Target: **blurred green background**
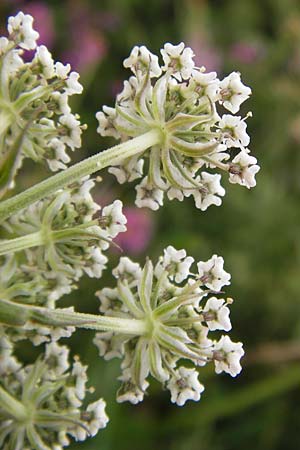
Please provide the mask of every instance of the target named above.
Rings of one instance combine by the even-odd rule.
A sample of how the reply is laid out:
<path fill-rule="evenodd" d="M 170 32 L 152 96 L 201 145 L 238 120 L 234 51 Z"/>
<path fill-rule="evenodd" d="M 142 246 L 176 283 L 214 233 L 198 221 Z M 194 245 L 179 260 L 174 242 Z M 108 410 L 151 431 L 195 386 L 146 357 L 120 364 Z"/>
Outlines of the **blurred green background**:
<path fill-rule="evenodd" d="M 42 1 L 0 0 L 1 30 L 5 34 L 6 17 L 20 9 L 35 16 L 42 43 L 47 44 L 56 59 L 71 63 L 80 73 L 85 92 L 73 105 L 89 127 L 84 136 L 84 145 L 73 158 L 77 160 L 113 144 L 113 140 L 100 138 L 96 133 L 95 113 L 105 104 L 112 105 L 124 79 L 130 75 L 122 68 L 122 62 L 135 44 L 145 44 L 155 53 L 168 41 L 175 44 L 183 40 L 194 49 L 197 63 L 217 72 L 221 78 L 233 70 L 241 71 L 243 81 L 253 89 L 253 96 L 243 106 L 241 114 L 253 111 L 253 118 L 248 120 L 252 151 L 261 165 L 256 188 L 250 191 L 222 180 L 227 192 L 222 207 L 211 207 L 204 213 L 195 209 L 192 200 L 167 202 L 156 214 L 133 208 L 134 192 L 133 186 L 118 187 L 114 178 L 106 175 L 95 196 L 102 205 L 120 197 L 127 207 L 129 231 L 120 242 L 125 254 L 142 262 L 146 254 L 155 259 L 168 244 L 185 249 L 198 260 L 205 260 L 215 253 L 224 256 L 226 270 L 232 274 L 232 285 L 226 292 L 236 300 L 232 306 L 233 340 L 244 341 L 246 353 L 243 372 L 236 380 L 224 375 L 216 376 L 210 368 L 200 369 L 200 379 L 207 389 L 199 403 L 188 402 L 184 409 L 170 404 L 168 393 L 162 391 L 158 384 L 152 383 L 150 394 L 141 405 L 116 404 L 114 397 L 118 385 L 119 361 L 102 362 L 93 346 L 91 332 L 77 332 L 71 340 L 73 352 L 79 354 L 84 362 L 90 365 L 89 375 L 97 393 L 105 398 L 111 422 L 97 437 L 79 445 L 73 444 L 70 449 L 109 450 L 253 450 L 295 450 L 300 448 L 300 279 L 299 270 L 300 248 L 299 232 L 300 214 L 299 201 L 300 179 L 300 0 L 146 0 L 98 0 Z M 98 305 L 93 293 L 101 287 L 113 283 L 108 269 L 100 282 L 84 278 L 78 290 L 59 304 L 74 305 L 78 311 L 96 312 Z M 41 178 L 41 170 L 32 173 L 32 166 L 28 163 L 19 178 L 20 189 Z M 23 359 L 30 360 L 37 350 L 29 346 L 22 348 Z M 109 269 L 117 263 L 119 252 L 112 250 Z M 135 233 L 139 229 L 138 242 Z"/>

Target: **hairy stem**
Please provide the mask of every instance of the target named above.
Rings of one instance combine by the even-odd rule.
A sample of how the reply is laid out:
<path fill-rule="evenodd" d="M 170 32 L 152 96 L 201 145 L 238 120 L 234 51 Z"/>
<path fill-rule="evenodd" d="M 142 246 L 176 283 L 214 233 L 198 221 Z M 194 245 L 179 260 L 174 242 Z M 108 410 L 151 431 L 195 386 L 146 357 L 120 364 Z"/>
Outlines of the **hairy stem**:
<path fill-rule="evenodd" d="M 27 248 L 43 245 L 44 241 L 43 236 L 41 232 L 36 232 L 27 235 L 12 239 L 4 240 L 0 240 L 0 255 L 3 255 L 23 250 Z"/>
<path fill-rule="evenodd" d="M 13 197 L 4 201 L 0 205 L 0 221 L 4 220 L 16 212 L 49 195 L 69 184 L 108 166 L 119 164 L 122 160 L 142 152 L 148 148 L 159 143 L 162 138 L 161 133 L 158 129 L 154 129 L 149 132 L 106 150 L 84 160 L 74 165 L 63 171 L 56 174 Z"/>
<path fill-rule="evenodd" d="M 109 331 L 131 335 L 143 335 L 147 333 L 148 327 L 146 321 L 142 320 L 121 318 L 74 312 L 63 309 L 53 309 L 22 304 L 0 299 L 0 323 L 4 323 L 7 325 L 18 326 L 22 326 L 29 320 L 34 322 L 38 325 L 44 325 L 56 327 L 61 327 L 72 326 L 100 331 Z M 18 317 L 18 322 L 15 321 L 15 317 Z"/>

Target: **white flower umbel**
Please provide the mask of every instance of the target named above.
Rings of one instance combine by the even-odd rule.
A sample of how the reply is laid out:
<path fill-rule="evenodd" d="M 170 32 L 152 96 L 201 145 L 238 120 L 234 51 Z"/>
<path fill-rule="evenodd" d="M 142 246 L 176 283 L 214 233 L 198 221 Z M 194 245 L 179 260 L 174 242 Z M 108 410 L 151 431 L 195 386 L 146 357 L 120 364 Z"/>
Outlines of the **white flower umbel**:
<path fill-rule="evenodd" d="M 78 394 L 78 384 L 82 383 L 82 370 L 77 369 L 82 366 L 77 358 L 72 366 L 69 362 L 67 347 L 60 347 L 56 344 L 49 344 L 46 348 L 45 357 L 37 360 L 34 364 L 22 367 L 19 363 L 18 371 L 12 372 L 5 372 L 1 375 L 0 398 L 0 407 L 1 417 L 7 417 L 0 429 L 0 445 L 4 448 L 32 449 L 36 448 L 61 450 L 72 443 L 68 437 L 68 435 L 80 440 L 96 435 L 98 431 L 107 425 L 108 418 L 105 412 L 105 402 L 101 399 L 88 405 L 84 409 L 82 405 L 88 391 L 84 387 Z M 77 404 L 69 400 L 68 393 L 72 386 L 77 390 Z M 85 376 L 83 380 L 84 386 L 86 381 Z"/>
<path fill-rule="evenodd" d="M 93 201 L 90 191 L 95 183 L 89 179 L 85 179 L 39 202 L 33 204 L 28 208 L 13 216 L 3 224 L 7 231 L 17 237 L 13 239 L 0 240 L 0 254 L 21 252 L 25 250 L 25 256 L 33 272 L 33 268 L 40 273 L 42 278 L 46 278 L 47 287 L 50 280 L 63 277 L 72 280 L 77 280 L 85 273 L 92 277 L 100 278 L 106 265 L 107 259 L 102 252 L 109 247 L 109 243 L 121 232 L 126 230 L 126 218 L 122 213 L 122 203 L 118 200 L 103 209 L 102 217 L 98 218 L 93 217 L 100 211 L 100 206 Z"/>
<path fill-rule="evenodd" d="M 232 113 L 237 113 L 242 102 L 250 96 L 252 90 L 242 84 L 239 73 L 234 72 L 220 82 L 215 72 L 205 72 L 205 68 L 196 68 L 193 59 L 193 51 L 182 43 L 175 45 L 167 43 L 161 51 L 164 64 L 159 68 L 158 58 L 143 46 L 134 48 L 129 58 L 124 61 L 124 66 L 131 69 L 134 75 L 125 81 L 123 91 L 117 96 L 115 108 L 105 106 L 96 116 L 99 122 L 98 132 L 103 136 L 110 136 L 126 141 L 152 130 L 157 130 L 160 134 L 160 143 L 123 161 L 108 170 L 122 183 L 142 178 L 141 182 L 137 185 L 136 205 L 156 210 L 163 205 L 164 192 L 170 200 L 175 198 L 181 201 L 192 194 L 195 200 L 196 207 L 204 211 L 211 205 L 219 206 L 225 191 L 220 184 L 220 176 L 215 175 L 215 170 L 224 170 L 232 181 L 232 169 L 238 149 L 244 150 L 250 140 L 246 130 L 246 120 L 251 114 L 247 114 L 245 118 L 226 114 L 221 117 L 218 112 L 220 103 Z M 150 164 L 143 164 L 148 159 Z"/>
<path fill-rule="evenodd" d="M 206 288 L 208 284 L 222 286 L 229 283 L 229 275 L 223 269 L 223 259 L 215 256 L 207 263 L 198 262 L 198 267 L 207 268 L 211 282 L 190 271 L 193 259 L 187 256 L 185 250 L 177 250 L 170 245 L 154 267 L 149 259 L 140 274 L 132 263 L 132 278 L 123 276 L 119 268 L 113 272 L 117 280 L 117 287 L 112 289 L 105 288 L 97 293 L 100 303 L 100 312 L 106 317 L 110 316 L 133 320 L 147 324 L 144 332 L 135 333 L 133 329 L 125 334 L 110 332 L 97 333 L 94 342 L 99 349 L 100 355 L 107 359 L 124 357 L 121 364 L 122 374 L 120 378 L 122 385 L 117 396 L 118 402 L 129 401 L 134 404 L 142 401 L 149 384 L 147 376 L 151 375 L 163 384 L 171 393 L 171 401 L 181 406 L 188 400 L 198 401 L 204 388 L 198 380 L 198 374 L 196 368 L 185 368 L 183 360 L 189 360 L 196 366 L 203 366 L 214 359 L 216 366 L 233 374 L 237 367 L 234 363 L 237 351 L 229 354 L 228 346 L 223 345 L 223 337 L 220 341 L 210 338 L 208 332 L 218 330 L 230 331 L 229 307 L 230 299 L 225 304 L 223 299 L 219 299 L 215 296 L 209 297 L 202 307 L 205 298 L 212 292 Z M 215 263 L 218 267 L 217 273 L 213 274 L 212 269 Z M 232 349 L 241 348 L 241 344 L 232 344 Z M 126 257 L 126 267 L 130 266 Z M 124 260 L 120 266 L 125 266 Z"/>
<path fill-rule="evenodd" d="M 30 15 L 20 12 L 8 19 L 8 38 L 0 38 L 0 56 L 1 74 L 0 95 L 2 100 L 0 107 L 0 134 L 1 138 L 0 151 L 0 169 L 1 175 L 0 194 L 12 186 L 13 180 L 25 157 L 41 162 L 46 160 L 51 170 L 55 171 L 63 169 L 70 160 L 66 153 L 68 149 L 73 150 L 81 146 L 81 137 L 82 131 L 85 127 L 80 124 L 79 117 L 72 115 L 68 103 L 68 96 L 82 93 L 82 87 L 78 81 L 79 75 L 75 72 L 70 72 L 70 65 L 64 66 L 60 63 L 55 64 L 51 54 L 45 46 L 36 46 L 36 41 L 39 35 L 32 27 L 33 19 Z M 31 61 L 25 62 L 22 57 L 23 50 L 36 50 Z M 59 147 L 57 141 L 61 141 L 64 147 Z"/>

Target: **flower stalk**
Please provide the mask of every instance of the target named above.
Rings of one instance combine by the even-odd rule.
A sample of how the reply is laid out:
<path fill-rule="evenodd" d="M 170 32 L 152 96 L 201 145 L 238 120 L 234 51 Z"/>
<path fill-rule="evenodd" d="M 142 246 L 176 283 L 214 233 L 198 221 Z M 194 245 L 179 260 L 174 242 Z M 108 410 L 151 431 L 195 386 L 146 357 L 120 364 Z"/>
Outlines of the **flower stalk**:
<path fill-rule="evenodd" d="M 32 321 L 37 325 L 45 325 L 55 327 L 65 327 L 72 326 L 100 331 L 107 331 L 120 333 L 128 335 L 142 335 L 147 333 L 147 324 L 145 320 L 131 319 L 116 317 L 112 317 L 90 314 L 74 312 L 62 309 L 54 309 L 14 303 L 10 301 L 0 299 L 0 323 L 13 326 L 23 326 L 27 321 Z M 16 317 L 18 317 L 18 321 L 16 323 Z"/>
<path fill-rule="evenodd" d="M 81 178 L 94 173 L 103 168 L 117 164 L 125 159 L 141 153 L 150 147 L 159 143 L 162 138 L 161 133 L 157 128 L 147 132 L 142 135 L 115 146 L 86 159 L 72 166 L 65 170 L 54 175 L 19 194 L 0 203 L 0 221 L 2 221 L 31 204 L 47 196 Z"/>

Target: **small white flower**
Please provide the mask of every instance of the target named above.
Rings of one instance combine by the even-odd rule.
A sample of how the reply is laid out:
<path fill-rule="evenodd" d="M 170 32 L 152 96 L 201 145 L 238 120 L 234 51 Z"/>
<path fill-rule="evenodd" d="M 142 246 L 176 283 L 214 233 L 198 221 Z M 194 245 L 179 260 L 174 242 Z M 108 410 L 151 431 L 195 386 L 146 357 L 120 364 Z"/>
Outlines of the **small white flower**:
<path fill-rule="evenodd" d="M 140 278 L 141 276 L 142 271 L 140 265 L 137 263 L 132 262 L 128 257 L 121 257 L 118 266 L 115 267 L 112 272 L 113 276 L 117 279 L 125 280 L 127 281 L 129 285 L 136 284 Z"/>
<path fill-rule="evenodd" d="M 66 168 L 66 164 L 70 162 L 71 158 L 69 156 L 66 152 L 66 148 L 63 142 L 57 138 L 53 138 L 50 142 L 49 144 L 49 148 L 52 148 L 55 154 L 55 159 L 50 160 L 49 158 L 47 161 L 49 166 L 52 171 L 54 171 L 61 170 Z"/>
<path fill-rule="evenodd" d="M 56 62 L 55 65 L 55 73 L 57 77 L 64 80 L 65 79 L 66 79 L 71 69 L 70 63 L 65 65 L 60 62 Z"/>
<path fill-rule="evenodd" d="M 99 123 L 99 125 L 97 129 L 97 131 L 102 137 L 109 136 L 113 137 L 119 140 L 120 136 L 120 135 L 116 128 L 115 129 L 114 121 L 116 117 L 116 109 L 112 108 L 105 105 L 103 107 L 103 111 L 100 111 L 96 113 L 96 117 Z"/>
<path fill-rule="evenodd" d="M 190 84 L 192 89 L 200 96 L 207 96 L 213 103 L 218 99 L 219 85 L 220 81 L 217 77 L 217 73 L 215 72 L 204 73 L 204 72 L 197 70 L 193 70 Z"/>
<path fill-rule="evenodd" d="M 223 270 L 224 261 L 223 258 L 216 255 L 213 255 L 208 261 L 204 262 L 201 261 L 197 263 L 199 277 L 203 284 L 209 288 L 213 290 L 218 291 L 224 286 L 230 284 L 230 278 L 231 278 L 230 274 Z"/>
<path fill-rule="evenodd" d="M 125 232 L 127 228 L 126 227 L 127 220 L 126 216 L 122 212 L 123 203 L 119 200 L 115 200 L 112 204 L 107 206 L 103 208 L 102 214 L 102 218 L 105 218 L 105 229 L 109 234 L 113 238 L 117 236 L 121 232 Z"/>
<path fill-rule="evenodd" d="M 249 155 L 246 150 L 242 150 L 232 161 L 229 168 L 229 181 L 234 184 L 238 183 L 239 184 L 245 186 L 249 189 L 256 185 L 255 174 L 261 169 L 257 164 L 256 166 L 257 160 L 255 157 Z"/>
<path fill-rule="evenodd" d="M 143 176 L 144 159 L 138 159 L 138 157 L 134 158 L 134 157 L 129 159 L 127 163 L 122 166 L 114 167 L 109 167 L 108 172 L 114 175 L 117 179 L 118 183 L 122 184 L 126 182 L 130 182 L 140 178 Z"/>
<path fill-rule="evenodd" d="M 208 328 L 212 331 L 217 330 L 221 330 L 228 331 L 232 329 L 231 324 L 229 316 L 230 312 L 229 308 L 227 307 L 224 299 L 219 299 L 215 297 L 211 297 L 207 302 L 203 310 L 203 315 L 204 319 L 207 323 Z"/>
<path fill-rule="evenodd" d="M 48 50 L 46 46 L 42 45 L 38 47 L 37 47 L 35 56 L 33 60 L 33 63 L 38 64 L 42 73 L 46 79 L 50 79 L 54 77 L 55 74 L 54 63 L 51 53 Z"/>
<path fill-rule="evenodd" d="M 214 346 L 213 356 L 215 364 L 215 370 L 217 374 L 218 374 L 224 371 L 228 373 L 233 377 L 234 377 L 240 373 L 242 369 L 240 362 L 241 357 L 244 355 L 243 344 L 239 342 L 237 343 L 232 342 L 229 336 L 222 336 L 219 342 Z"/>
<path fill-rule="evenodd" d="M 202 172 L 201 175 L 203 187 L 199 189 L 191 190 L 184 192 L 184 195 L 188 197 L 188 196 L 193 195 L 195 202 L 195 206 L 201 210 L 204 211 L 211 205 L 221 206 L 222 201 L 220 197 L 225 195 L 225 189 L 220 185 L 221 175 L 217 174 L 211 174 L 206 172 Z"/>
<path fill-rule="evenodd" d="M 85 396 L 86 392 L 86 384 L 88 380 L 87 373 L 86 375 L 87 369 L 88 367 L 81 364 L 81 362 L 77 359 L 74 363 L 73 365 L 72 374 L 75 378 L 75 384 L 74 388 L 76 395 L 78 399 L 83 400 Z"/>
<path fill-rule="evenodd" d="M 158 210 L 163 204 L 163 191 L 152 186 L 148 181 L 147 177 L 145 177 L 140 184 L 135 187 L 136 191 L 137 191 L 137 195 L 135 203 L 138 207 L 142 208 L 143 207 L 147 207 L 153 210 Z"/>
<path fill-rule="evenodd" d="M 173 45 L 167 42 L 161 52 L 165 65 L 162 69 L 166 71 L 170 70 L 173 76 L 179 81 L 183 79 L 188 79 L 191 75 L 194 68 L 194 62 L 193 60 L 194 54 L 191 48 L 185 46 L 183 42 L 177 45 Z"/>
<path fill-rule="evenodd" d="M 240 73 L 236 72 L 232 72 L 230 75 L 223 79 L 220 83 L 220 88 L 221 102 L 226 109 L 233 113 L 238 112 L 241 104 L 248 99 L 251 94 L 251 89 L 242 83 Z"/>
<path fill-rule="evenodd" d="M 36 48 L 36 42 L 39 37 L 39 33 L 32 28 L 33 21 L 33 17 L 20 11 L 16 16 L 12 16 L 8 18 L 8 24 L 7 28 L 10 35 L 13 36 L 16 41 L 20 47 L 26 50 L 31 50 Z"/>
<path fill-rule="evenodd" d="M 223 140 L 224 144 L 228 147 L 247 147 L 250 142 L 250 138 L 246 131 L 247 126 L 246 122 L 239 117 L 241 116 L 223 115 L 218 125 L 223 135 Z"/>
<path fill-rule="evenodd" d="M 65 91 L 67 94 L 68 95 L 81 94 L 83 90 L 83 86 L 80 84 L 78 80 L 80 76 L 79 75 L 77 72 L 71 72 L 69 76 L 66 81 L 67 88 L 66 86 Z"/>
<path fill-rule="evenodd" d="M 81 138 L 82 130 L 80 125 L 80 121 L 76 119 L 76 116 L 71 113 L 63 115 L 59 118 L 59 122 L 63 125 L 63 130 L 61 140 L 66 144 L 73 150 L 81 146 Z"/>
<path fill-rule="evenodd" d="M 99 400 L 93 403 L 89 404 L 87 408 L 87 412 L 91 414 L 91 418 L 89 421 L 88 426 L 89 432 L 92 437 L 96 435 L 100 429 L 101 429 L 105 428 L 109 420 L 108 416 L 106 414 L 105 410 L 106 404 L 104 400 L 103 399 L 99 399 Z"/>
<path fill-rule="evenodd" d="M 198 377 L 198 372 L 194 369 L 189 369 L 184 367 L 180 367 L 167 383 L 167 387 L 171 393 L 171 402 L 175 403 L 179 406 L 183 406 L 187 400 L 200 401 L 201 394 L 204 390 L 204 386 L 199 382 Z"/>
<path fill-rule="evenodd" d="M 132 50 L 129 57 L 124 60 L 123 64 L 125 68 L 130 68 L 135 75 L 143 75 L 149 73 L 149 77 L 159 77 L 162 72 L 158 62 L 158 57 L 150 52 L 145 46 L 140 46 L 142 47 L 135 46 Z"/>
<path fill-rule="evenodd" d="M 108 260 L 106 256 L 102 254 L 101 250 L 97 247 L 91 247 L 90 250 L 90 257 L 88 261 L 84 267 L 84 271 L 89 277 L 94 278 L 101 278 L 103 271 L 106 267 L 106 264 Z"/>
<path fill-rule="evenodd" d="M 62 346 L 54 342 L 50 342 L 52 343 L 47 344 L 45 350 L 45 358 L 49 367 L 49 371 L 46 373 L 47 377 L 59 376 L 68 370 L 69 366 L 69 350 L 67 346 Z"/>
<path fill-rule="evenodd" d="M 194 257 L 186 256 L 186 252 L 184 249 L 178 250 L 171 246 L 168 246 L 164 251 L 164 256 L 160 263 L 156 266 L 155 271 L 157 278 L 165 269 L 169 274 L 169 279 L 177 281 L 175 282 L 180 283 L 188 277 L 191 266 L 194 261 Z"/>
<path fill-rule="evenodd" d="M 144 379 L 141 388 L 131 382 L 131 372 L 130 368 L 123 370 L 122 375 L 118 379 L 122 381 L 122 385 L 119 390 L 117 394 L 117 399 L 116 397 L 118 403 L 122 403 L 128 401 L 133 404 L 136 404 L 143 401 L 145 393 L 149 385 L 149 383 Z"/>

